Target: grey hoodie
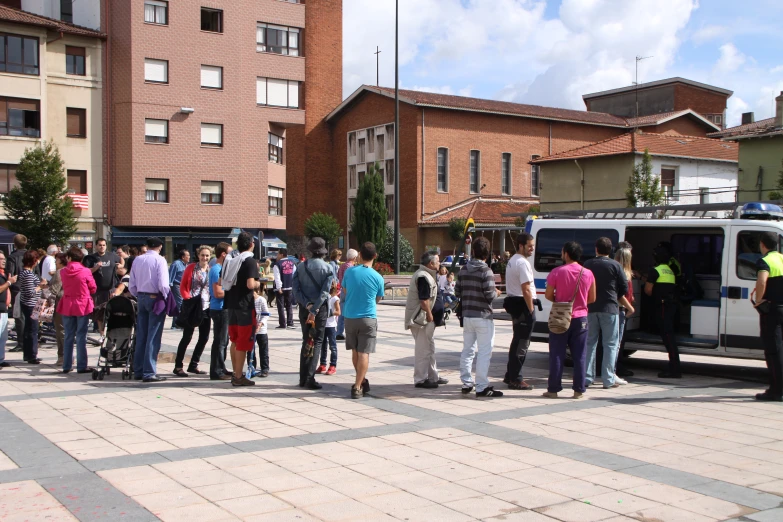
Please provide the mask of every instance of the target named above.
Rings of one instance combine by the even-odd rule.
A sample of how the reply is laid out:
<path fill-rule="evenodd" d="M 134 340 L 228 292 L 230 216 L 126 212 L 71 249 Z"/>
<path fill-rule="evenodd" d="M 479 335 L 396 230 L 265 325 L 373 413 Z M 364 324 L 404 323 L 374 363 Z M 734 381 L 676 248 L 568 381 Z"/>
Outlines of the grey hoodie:
<path fill-rule="evenodd" d="M 456 295 L 461 298 L 462 311 L 463 317 L 492 319 L 492 303 L 497 295 L 494 279 L 494 274 L 486 263 L 477 259 L 472 259 L 460 270 L 455 289 Z"/>

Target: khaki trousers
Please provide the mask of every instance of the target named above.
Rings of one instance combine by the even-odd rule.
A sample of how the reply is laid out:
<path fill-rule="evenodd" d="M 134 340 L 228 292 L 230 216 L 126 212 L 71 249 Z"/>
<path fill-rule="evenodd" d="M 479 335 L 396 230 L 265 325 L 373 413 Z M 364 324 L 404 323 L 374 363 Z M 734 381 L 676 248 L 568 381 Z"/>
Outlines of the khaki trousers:
<path fill-rule="evenodd" d="M 435 348 L 434 337 L 435 325 L 433 321 L 425 326 L 411 325 L 410 330 L 414 339 L 415 345 L 414 383 L 420 383 L 429 380 L 436 383 L 439 378 L 435 356 Z"/>

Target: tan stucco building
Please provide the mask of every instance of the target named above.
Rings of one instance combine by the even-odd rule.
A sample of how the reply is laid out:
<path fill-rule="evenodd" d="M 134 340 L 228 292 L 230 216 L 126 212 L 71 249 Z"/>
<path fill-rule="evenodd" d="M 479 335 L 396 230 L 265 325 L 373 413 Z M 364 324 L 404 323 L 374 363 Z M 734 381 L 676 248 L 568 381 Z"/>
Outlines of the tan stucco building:
<path fill-rule="evenodd" d="M 69 192 L 74 194 L 75 212 L 78 219 L 78 231 L 71 242 L 84 245 L 105 234 L 103 214 L 103 109 L 102 50 L 105 36 L 99 32 L 6 7 L 0 5 L 0 35 L 2 54 L 0 58 L 0 194 L 6 194 L 16 183 L 16 168 L 26 149 L 38 146 L 45 140 L 52 140 L 59 149 L 63 161 Z M 0 206 L 0 220 L 5 221 L 5 212 Z"/>

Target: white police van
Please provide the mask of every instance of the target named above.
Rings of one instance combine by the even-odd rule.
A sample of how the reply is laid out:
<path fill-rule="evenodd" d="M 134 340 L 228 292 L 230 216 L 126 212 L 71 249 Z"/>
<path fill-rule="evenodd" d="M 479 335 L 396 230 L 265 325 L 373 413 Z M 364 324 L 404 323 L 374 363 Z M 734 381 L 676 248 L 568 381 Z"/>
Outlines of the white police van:
<path fill-rule="evenodd" d="M 537 293 L 543 304 L 543 312 L 539 312 L 533 336 L 539 340 L 548 336 L 547 320 L 551 303 L 544 299 L 547 277 L 551 270 L 561 264 L 561 248 L 568 241 L 578 241 L 584 249 L 582 262 L 595 256 L 594 242 L 601 237 L 609 237 L 615 247 L 619 241 L 627 241 L 632 244 L 633 269 L 645 275 L 653 265 L 653 251 L 660 242 L 669 242 L 684 274 L 698 283 L 698 293 L 694 298 L 680 304 L 677 325 L 678 345 L 681 353 L 763 359 L 763 348 L 759 335 L 759 317 L 750 300 L 755 285 L 757 260 L 761 257 L 758 240 L 763 232 L 775 232 L 783 244 L 783 213 L 778 206 L 768 203 L 735 203 L 586 211 L 564 211 L 528 217 L 525 229 L 535 238 L 535 250 L 532 262 Z M 636 278 L 633 283 L 636 313 L 628 319 L 625 350 L 665 351 L 660 337 L 655 331 L 655 321 L 641 282 Z M 729 217 L 719 219 L 718 214 Z"/>

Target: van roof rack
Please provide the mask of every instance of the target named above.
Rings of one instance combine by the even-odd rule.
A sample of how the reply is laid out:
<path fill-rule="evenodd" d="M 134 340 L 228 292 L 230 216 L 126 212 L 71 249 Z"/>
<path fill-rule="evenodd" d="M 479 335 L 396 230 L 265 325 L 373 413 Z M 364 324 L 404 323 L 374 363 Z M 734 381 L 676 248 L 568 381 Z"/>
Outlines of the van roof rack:
<path fill-rule="evenodd" d="M 746 203 L 734 202 L 727 203 L 696 204 L 686 205 L 666 205 L 646 207 L 579 210 L 568 210 L 532 213 L 522 213 L 504 214 L 502 216 L 527 218 L 533 216 L 539 219 L 647 219 L 655 217 L 671 218 L 682 217 L 692 218 L 735 219 L 740 217 L 740 211 Z M 772 201 L 762 202 L 763 203 L 779 204 L 780 202 Z M 719 217 L 718 213 L 723 211 L 724 215 Z"/>

